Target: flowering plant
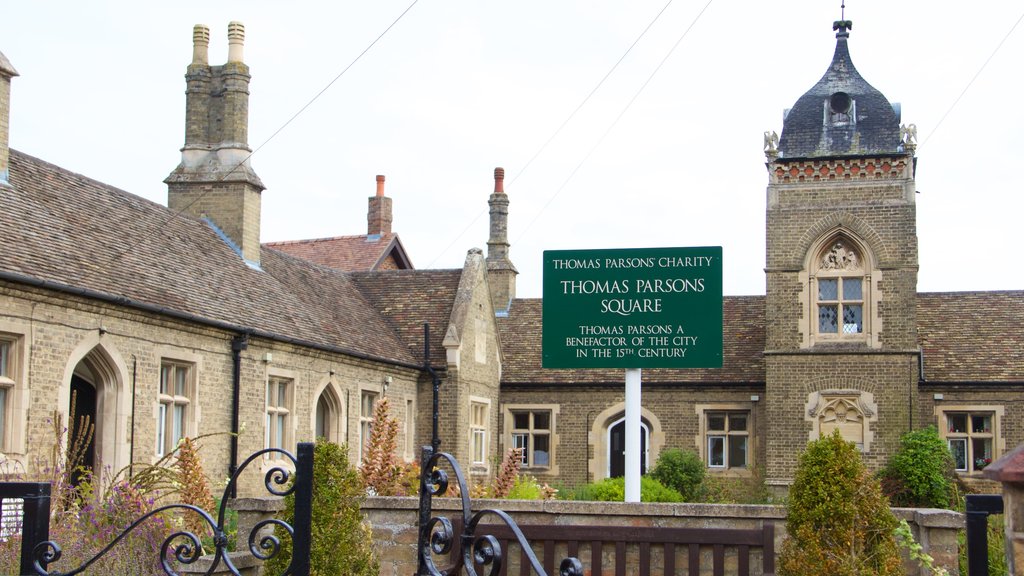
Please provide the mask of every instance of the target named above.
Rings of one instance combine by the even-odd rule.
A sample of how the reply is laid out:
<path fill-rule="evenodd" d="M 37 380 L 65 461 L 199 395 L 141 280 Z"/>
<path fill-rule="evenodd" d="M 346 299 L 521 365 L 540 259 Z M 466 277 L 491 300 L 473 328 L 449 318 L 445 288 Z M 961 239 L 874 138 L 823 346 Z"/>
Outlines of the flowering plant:
<path fill-rule="evenodd" d="M 992 462 L 992 457 L 986 458 L 977 458 L 974 463 L 977 470 L 982 470 Z"/>

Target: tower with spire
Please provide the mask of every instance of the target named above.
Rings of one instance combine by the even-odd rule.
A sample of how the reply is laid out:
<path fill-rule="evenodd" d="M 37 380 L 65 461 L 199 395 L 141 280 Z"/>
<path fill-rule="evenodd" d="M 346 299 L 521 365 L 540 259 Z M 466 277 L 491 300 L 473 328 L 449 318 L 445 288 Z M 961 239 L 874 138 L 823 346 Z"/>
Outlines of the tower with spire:
<path fill-rule="evenodd" d="M 767 202 L 766 307 L 766 472 L 769 482 L 781 486 L 791 483 L 798 453 L 808 441 L 838 431 L 845 438 L 856 443 L 870 467 L 879 468 L 898 447 L 899 436 L 916 425 L 918 362 L 916 307 L 918 259 L 916 221 L 913 136 L 900 126 L 900 109 L 864 79 L 853 64 L 848 43 L 853 23 L 845 18 L 835 22 L 836 48 L 825 74 L 784 113 L 782 134 L 777 143 L 766 134 Z"/>

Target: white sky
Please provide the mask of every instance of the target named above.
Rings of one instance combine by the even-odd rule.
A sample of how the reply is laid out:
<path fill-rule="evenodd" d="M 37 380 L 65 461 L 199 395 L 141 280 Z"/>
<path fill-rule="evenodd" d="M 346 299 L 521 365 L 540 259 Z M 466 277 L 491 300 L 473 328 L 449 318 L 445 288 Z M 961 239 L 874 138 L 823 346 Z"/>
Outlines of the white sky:
<path fill-rule="evenodd" d="M 166 203 L 165 177 L 177 166 L 184 141 L 184 72 L 191 59 L 193 24 L 211 27 L 210 63 L 225 63 L 227 22 L 238 19 L 246 25 L 245 61 L 252 68 L 249 145 L 258 150 L 250 163 L 264 182 L 262 230 L 263 242 L 366 233 L 366 199 L 375 192 L 375 174 L 387 175 L 387 194 L 394 199 L 394 225 L 417 268 L 460 267 L 469 248 L 486 248 L 493 167 L 505 167 L 512 258 L 519 270 L 518 296 L 540 297 L 542 250 L 723 245 L 726 294 L 763 294 L 765 173 L 762 133 L 782 128 L 782 113 L 824 74 L 836 42 L 830 24 L 840 16 L 840 0 L 675 0 L 601 88 L 534 161 L 529 162 L 666 4 L 667 0 L 421 0 L 359 61 L 285 129 L 270 137 L 334 78 L 408 7 L 412 0 L 285 2 L 266 0 L 179 0 L 172 2 L 52 0 L 8 3 L 0 20 L 0 48 L 21 75 L 12 81 L 11 147 L 160 203 Z M 1019 1 L 1001 0 L 948 4 L 922 0 L 847 0 L 846 17 L 854 22 L 850 43 L 853 61 L 865 79 L 902 107 L 902 122 L 918 125 L 918 221 L 921 291 L 1024 288 L 1020 263 L 1003 264 L 1000 255 L 1018 229 L 1024 204 L 1022 73 L 1024 24 L 997 47 L 1024 14 Z M 696 23 L 617 124 L 612 124 L 695 19 Z M 995 50 L 995 55 L 954 107 L 954 103 Z"/>

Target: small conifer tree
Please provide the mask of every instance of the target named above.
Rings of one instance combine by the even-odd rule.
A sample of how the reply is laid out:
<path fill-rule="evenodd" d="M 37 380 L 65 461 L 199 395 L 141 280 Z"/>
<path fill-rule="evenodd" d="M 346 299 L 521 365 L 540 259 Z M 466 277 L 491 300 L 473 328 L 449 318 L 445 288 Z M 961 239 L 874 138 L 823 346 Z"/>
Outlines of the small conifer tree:
<path fill-rule="evenodd" d="M 902 575 L 902 565 L 893 532 L 898 524 L 878 483 L 867 471 L 854 445 L 842 439 L 837 432 L 810 443 L 800 458 L 790 493 L 786 526 L 788 535 L 782 546 L 778 575 L 783 576 L 816 576 L 822 574 L 834 576 Z"/>
<path fill-rule="evenodd" d="M 312 498 L 312 536 L 310 562 L 311 576 L 379 576 L 379 564 L 373 553 L 371 531 L 364 523 L 360 508 L 365 492 L 357 471 L 349 464 L 347 448 L 319 438 L 314 449 L 313 493 Z M 264 574 L 283 574 L 291 561 L 293 546 L 290 535 L 278 528 L 275 533 L 281 542 L 281 551 L 264 565 Z M 295 510 L 295 494 L 285 496 L 285 508 L 282 519 L 293 526 Z"/>

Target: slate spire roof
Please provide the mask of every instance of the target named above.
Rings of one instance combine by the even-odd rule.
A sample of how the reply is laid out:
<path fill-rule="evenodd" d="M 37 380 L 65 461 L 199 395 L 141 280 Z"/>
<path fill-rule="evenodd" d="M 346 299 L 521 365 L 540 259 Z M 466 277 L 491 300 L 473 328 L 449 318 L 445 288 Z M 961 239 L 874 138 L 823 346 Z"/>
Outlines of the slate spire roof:
<path fill-rule="evenodd" d="M 869 84 L 856 69 L 851 58 L 848 43 L 852 21 L 842 20 L 835 23 L 837 43 L 832 61 L 822 78 L 798 100 L 785 115 L 779 146 L 780 158 L 801 158 L 901 153 L 899 125 L 900 119 L 899 113 L 882 93 Z"/>

